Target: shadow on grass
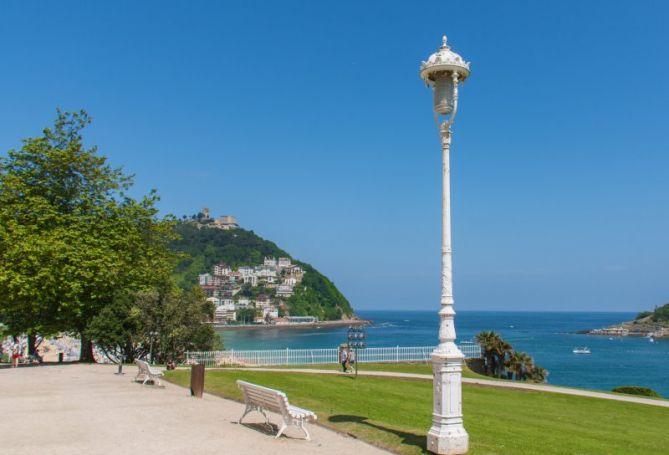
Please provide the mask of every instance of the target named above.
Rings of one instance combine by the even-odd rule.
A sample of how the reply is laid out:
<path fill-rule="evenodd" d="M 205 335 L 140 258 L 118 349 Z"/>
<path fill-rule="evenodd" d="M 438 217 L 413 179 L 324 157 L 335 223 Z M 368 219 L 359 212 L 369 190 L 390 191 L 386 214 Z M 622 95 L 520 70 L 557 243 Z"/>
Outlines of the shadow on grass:
<path fill-rule="evenodd" d="M 333 423 L 353 423 L 366 426 L 388 433 L 393 434 L 401 438 L 401 444 L 418 447 L 424 452 L 426 452 L 427 439 L 426 435 L 420 435 L 413 433 L 402 431 L 369 422 L 367 417 L 351 415 L 333 415 L 328 420 Z"/>

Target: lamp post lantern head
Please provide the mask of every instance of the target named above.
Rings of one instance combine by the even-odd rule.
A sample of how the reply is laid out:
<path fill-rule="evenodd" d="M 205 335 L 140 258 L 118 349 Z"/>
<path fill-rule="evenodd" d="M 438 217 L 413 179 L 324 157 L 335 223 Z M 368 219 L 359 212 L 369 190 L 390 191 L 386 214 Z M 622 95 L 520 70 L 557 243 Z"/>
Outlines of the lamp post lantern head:
<path fill-rule="evenodd" d="M 434 110 L 436 115 L 449 115 L 454 109 L 454 101 L 455 85 L 460 82 L 464 81 L 470 74 L 470 63 L 465 61 L 460 55 L 452 51 L 448 45 L 446 36 L 443 36 L 443 45 L 425 61 L 421 62 L 420 73 L 420 77 L 425 81 L 426 85 L 430 86 L 434 88 Z"/>

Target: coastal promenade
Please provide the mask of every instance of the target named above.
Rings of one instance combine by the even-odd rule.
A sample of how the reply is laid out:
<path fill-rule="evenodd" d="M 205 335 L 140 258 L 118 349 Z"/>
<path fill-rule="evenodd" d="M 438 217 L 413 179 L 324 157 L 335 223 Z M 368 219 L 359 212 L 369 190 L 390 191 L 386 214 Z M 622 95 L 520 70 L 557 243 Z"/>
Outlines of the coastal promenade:
<path fill-rule="evenodd" d="M 515 381 L 492 380 L 462 377 L 462 383 L 480 386 L 553 393 L 605 399 L 617 401 L 636 403 L 669 408 L 669 400 L 648 398 L 580 389 Z M 349 377 L 351 373 L 344 373 L 339 370 L 287 368 L 272 368 L 255 367 L 251 368 L 225 368 L 245 371 L 267 371 L 313 374 L 344 375 Z M 383 377 L 425 380 L 433 380 L 432 375 L 411 373 L 376 371 L 359 371 L 358 376 Z"/>
<path fill-rule="evenodd" d="M 122 453 L 199 454 L 243 453 L 284 454 L 315 454 L 354 453 L 358 455 L 382 454 L 387 452 L 315 425 L 309 426 L 313 441 L 300 440 L 302 433 L 294 428 L 289 429 L 286 437 L 275 440 L 264 425 L 262 416 L 255 413 L 249 415 L 242 426 L 237 423 L 245 405 L 206 394 L 202 399 L 191 398 L 187 389 L 168 383 L 165 388 L 145 387 L 131 382 L 137 368 L 124 367 L 125 375 L 114 375 L 115 366 L 73 364 L 11 369 L 0 371 L 0 399 L 4 418 L 0 430 L 0 452 L 11 454 L 99 454 Z M 277 423 L 277 417 L 270 414 L 272 421 Z"/>

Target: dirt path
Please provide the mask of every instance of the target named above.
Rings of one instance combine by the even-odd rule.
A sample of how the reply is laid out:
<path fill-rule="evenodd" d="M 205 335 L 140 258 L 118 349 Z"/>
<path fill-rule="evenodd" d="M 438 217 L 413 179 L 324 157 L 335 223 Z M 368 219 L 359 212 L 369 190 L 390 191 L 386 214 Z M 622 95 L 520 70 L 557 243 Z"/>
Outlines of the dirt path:
<path fill-rule="evenodd" d="M 237 421 L 245 408 L 242 404 L 208 395 L 201 399 L 191 398 L 187 389 L 167 383 L 165 389 L 132 383 L 136 369 L 126 367 L 124 376 L 117 376 L 113 366 L 75 364 L 0 370 L 0 406 L 4 419 L 0 427 L 0 452 L 10 454 L 106 454 L 117 453 L 204 454 L 323 454 L 354 453 L 360 455 L 388 453 L 364 443 L 317 426 L 309 425 L 312 441 L 303 441 L 301 432 L 291 426 L 286 436 L 276 440 L 261 424 L 264 418 L 255 412 L 246 417 L 251 425 L 239 425 Z M 273 424 L 278 422 L 278 416 L 270 414 Z"/>
<path fill-rule="evenodd" d="M 601 392 L 565 387 L 510 381 L 463 378 L 463 383 L 482 386 L 547 392 L 571 395 L 598 398 L 664 407 L 669 407 L 669 400 L 655 399 Z M 289 372 L 316 374 L 345 375 L 351 375 L 335 370 L 309 369 L 286 368 L 288 369 L 253 367 L 255 368 L 234 368 L 239 370 Z M 360 371 L 358 374 L 362 376 L 383 377 L 392 377 L 412 379 L 432 380 L 432 375 L 408 373 L 375 371 Z"/>

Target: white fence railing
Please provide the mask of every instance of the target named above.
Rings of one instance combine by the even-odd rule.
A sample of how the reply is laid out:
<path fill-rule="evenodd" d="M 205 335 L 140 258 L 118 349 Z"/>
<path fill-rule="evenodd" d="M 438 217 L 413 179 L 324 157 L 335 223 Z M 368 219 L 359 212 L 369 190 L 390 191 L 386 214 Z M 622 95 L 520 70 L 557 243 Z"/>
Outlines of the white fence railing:
<path fill-rule="evenodd" d="M 199 363 L 209 367 L 231 365 L 265 366 L 286 365 L 331 364 L 338 363 L 338 348 L 313 349 L 286 349 L 276 350 L 238 350 L 186 352 L 185 364 Z M 395 347 L 366 348 L 357 352 L 358 362 L 391 363 L 413 361 L 428 362 L 435 347 Z M 462 342 L 458 346 L 466 358 L 481 358 L 481 349 L 479 345 L 469 342 Z"/>

